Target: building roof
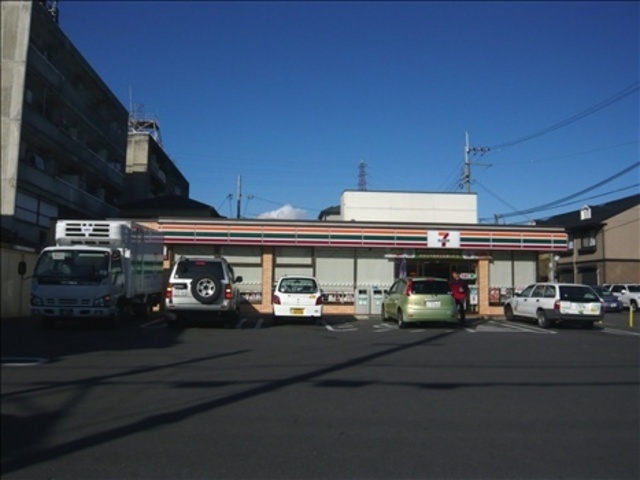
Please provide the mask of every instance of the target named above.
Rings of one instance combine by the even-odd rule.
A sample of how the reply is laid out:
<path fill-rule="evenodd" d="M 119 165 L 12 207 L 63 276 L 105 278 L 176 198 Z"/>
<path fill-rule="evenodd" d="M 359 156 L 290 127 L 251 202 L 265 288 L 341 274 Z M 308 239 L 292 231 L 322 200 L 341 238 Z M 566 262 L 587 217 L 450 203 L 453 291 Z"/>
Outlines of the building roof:
<path fill-rule="evenodd" d="M 120 207 L 122 216 L 126 218 L 155 218 L 163 216 L 195 217 L 224 218 L 217 212 L 215 208 L 201 202 L 183 196 L 169 195 L 139 200 L 125 204 Z"/>
<path fill-rule="evenodd" d="M 591 217 L 587 220 L 581 220 L 581 209 L 562 214 L 556 215 L 543 220 L 536 221 L 537 225 L 561 226 L 567 229 L 586 228 L 600 225 L 607 220 L 640 204 L 640 194 L 636 194 L 631 196 L 626 197 L 599 205 L 587 205 L 591 210 Z"/>

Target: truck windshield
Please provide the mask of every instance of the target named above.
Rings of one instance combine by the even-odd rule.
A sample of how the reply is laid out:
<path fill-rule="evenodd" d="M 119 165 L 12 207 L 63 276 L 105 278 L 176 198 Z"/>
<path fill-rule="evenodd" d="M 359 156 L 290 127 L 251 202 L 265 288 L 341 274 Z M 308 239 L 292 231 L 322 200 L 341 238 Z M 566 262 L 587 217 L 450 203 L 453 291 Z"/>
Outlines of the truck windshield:
<path fill-rule="evenodd" d="M 85 284 L 100 283 L 103 279 L 108 277 L 110 252 L 87 250 L 83 251 L 73 250 L 53 250 L 43 252 L 40 257 L 35 268 L 34 275 L 40 284 Z"/>

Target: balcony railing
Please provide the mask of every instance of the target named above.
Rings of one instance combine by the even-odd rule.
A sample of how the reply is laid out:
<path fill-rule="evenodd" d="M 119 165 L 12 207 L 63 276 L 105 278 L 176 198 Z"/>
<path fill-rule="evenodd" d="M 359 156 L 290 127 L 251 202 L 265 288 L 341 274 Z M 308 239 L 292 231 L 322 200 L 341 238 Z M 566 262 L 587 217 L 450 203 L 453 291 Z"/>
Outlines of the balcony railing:
<path fill-rule="evenodd" d="M 121 214 L 117 206 L 111 205 L 91 194 L 61 179 L 53 177 L 33 167 L 21 162 L 18 169 L 18 180 L 25 190 L 35 192 L 53 202 L 59 205 L 63 205 L 68 209 L 76 210 L 91 218 L 102 218 L 117 217 Z"/>
<path fill-rule="evenodd" d="M 32 47 L 30 50 L 29 61 L 29 66 L 31 66 L 50 82 L 62 100 L 70 110 L 73 110 L 78 117 L 82 118 L 85 123 L 90 126 L 92 131 L 104 137 L 109 143 L 116 144 L 124 142 L 122 133 L 121 135 L 109 128 L 98 128 L 98 126 L 105 123 L 104 119 L 96 115 L 94 111 L 90 108 L 86 99 L 82 97 L 63 74 L 52 64 L 36 49 Z M 126 117 L 124 117 L 122 126 L 124 131 L 126 131 Z"/>
<path fill-rule="evenodd" d="M 99 156 L 84 145 L 64 133 L 43 116 L 37 113 L 34 109 L 28 107 L 23 110 L 23 123 L 31 126 L 31 128 L 48 138 L 53 142 L 62 145 L 61 152 L 68 157 L 74 155 L 79 158 L 82 163 L 81 170 L 86 171 L 90 171 L 101 179 L 102 182 L 121 191 L 124 189 L 124 174 L 111 166 Z"/>

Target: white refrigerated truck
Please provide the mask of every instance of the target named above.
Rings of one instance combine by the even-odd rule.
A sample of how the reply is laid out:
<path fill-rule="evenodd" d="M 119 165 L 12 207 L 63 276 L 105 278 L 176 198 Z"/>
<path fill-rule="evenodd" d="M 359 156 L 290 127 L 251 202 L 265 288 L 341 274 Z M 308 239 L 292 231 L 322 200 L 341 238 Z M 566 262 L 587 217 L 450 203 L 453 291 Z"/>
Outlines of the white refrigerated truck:
<path fill-rule="evenodd" d="M 104 319 L 116 324 L 129 313 L 139 316 L 147 316 L 163 299 L 163 240 L 161 234 L 136 222 L 124 220 L 59 220 L 56 225 L 55 237 L 56 245 L 43 249 L 36 264 L 31 285 L 31 314 L 40 318 L 44 326 L 51 326 L 59 319 Z"/>

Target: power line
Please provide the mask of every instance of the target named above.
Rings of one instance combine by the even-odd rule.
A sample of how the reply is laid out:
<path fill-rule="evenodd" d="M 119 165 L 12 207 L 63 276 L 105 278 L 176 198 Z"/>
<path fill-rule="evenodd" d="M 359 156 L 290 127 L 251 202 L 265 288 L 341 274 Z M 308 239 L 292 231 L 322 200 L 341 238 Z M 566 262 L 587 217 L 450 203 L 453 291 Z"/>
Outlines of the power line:
<path fill-rule="evenodd" d="M 489 148 L 494 150 L 511 146 L 524 142 L 551 132 L 575 122 L 621 100 L 634 93 L 640 88 L 640 82 L 636 82 L 621 91 L 591 107 L 586 110 L 564 120 L 532 134 L 527 135 L 518 139 L 493 146 Z"/>
<path fill-rule="evenodd" d="M 631 185 L 614 190 L 595 195 L 589 197 L 585 197 L 579 200 L 556 205 L 554 207 L 546 208 L 545 210 L 560 208 L 585 202 L 585 201 L 594 199 L 599 198 L 613 194 L 622 192 L 633 188 L 637 188 L 640 184 L 636 182 L 636 184 Z M 481 222 L 485 222 L 491 220 L 488 218 L 482 218 L 478 220 Z M 499 219 L 500 215 L 498 214 L 494 216 L 494 220 Z M 530 222 L 531 218 L 527 216 Z"/>
<path fill-rule="evenodd" d="M 512 205 L 505 200 L 500 197 L 485 186 L 477 180 L 474 180 L 473 183 L 478 185 L 481 187 L 488 193 L 502 203 L 509 208 L 510 208 L 514 211 L 518 209 Z M 496 223 L 500 215 L 496 213 L 495 217 Z M 526 215 L 523 216 L 527 217 L 530 221 L 532 219 Z"/>
<path fill-rule="evenodd" d="M 635 163 L 615 174 L 599 182 L 580 191 L 552 202 L 528 209 L 499 215 L 503 218 L 524 215 L 555 207 L 562 202 L 575 198 L 587 192 L 610 182 L 636 168 L 640 165 L 640 161 Z"/>
<path fill-rule="evenodd" d="M 508 163 L 509 166 L 520 164 L 532 164 L 548 162 L 566 158 L 579 157 L 585 155 L 609 150 L 630 145 L 636 145 L 640 142 L 638 140 L 634 140 L 628 142 L 597 148 L 579 152 L 540 158 L 536 158 L 529 160 L 525 160 L 515 161 L 509 160 Z M 500 166 L 505 166 L 501 164 Z"/>

